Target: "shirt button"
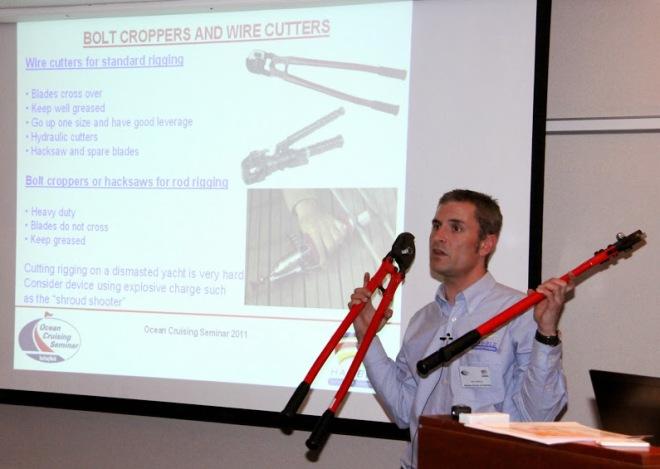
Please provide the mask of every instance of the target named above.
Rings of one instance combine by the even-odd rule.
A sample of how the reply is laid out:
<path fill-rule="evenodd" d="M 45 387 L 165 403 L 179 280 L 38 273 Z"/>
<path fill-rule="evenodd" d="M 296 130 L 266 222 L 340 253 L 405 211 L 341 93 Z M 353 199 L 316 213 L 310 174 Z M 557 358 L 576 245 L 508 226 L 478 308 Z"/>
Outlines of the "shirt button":
<path fill-rule="evenodd" d="M 452 317 L 452 322 L 455 322 L 456 320 L 455 316 L 453 319 Z"/>

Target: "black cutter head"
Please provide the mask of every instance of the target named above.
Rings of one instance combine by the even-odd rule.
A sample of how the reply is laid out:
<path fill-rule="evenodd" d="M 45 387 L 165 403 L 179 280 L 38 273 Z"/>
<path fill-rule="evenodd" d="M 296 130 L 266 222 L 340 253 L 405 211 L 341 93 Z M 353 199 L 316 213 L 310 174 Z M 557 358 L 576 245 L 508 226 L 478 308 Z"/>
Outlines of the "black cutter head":
<path fill-rule="evenodd" d="M 632 249 L 634 245 L 641 241 L 645 235 L 641 230 L 638 230 L 626 236 L 622 234 L 617 234 L 617 241 L 614 245 L 615 249 L 620 252 L 626 251 Z"/>
<path fill-rule="evenodd" d="M 617 234 L 617 242 L 609 245 L 607 248 L 599 250 L 594 254 L 598 254 L 605 251 L 609 256 L 615 256 L 622 252 L 630 250 L 638 243 L 644 239 L 645 235 L 640 229 L 626 236 L 622 233 Z"/>
<path fill-rule="evenodd" d="M 391 251 L 386 256 L 391 258 L 396 262 L 401 273 L 405 274 L 413 262 L 415 257 L 414 235 L 407 232 L 400 233 L 392 245 Z"/>
<path fill-rule="evenodd" d="M 249 71 L 256 74 L 261 74 L 269 76 L 271 75 L 270 71 L 266 67 L 267 62 L 272 58 L 272 54 L 266 52 L 261 50 L 254 50 L 246 59 L 246 66 Z"/>

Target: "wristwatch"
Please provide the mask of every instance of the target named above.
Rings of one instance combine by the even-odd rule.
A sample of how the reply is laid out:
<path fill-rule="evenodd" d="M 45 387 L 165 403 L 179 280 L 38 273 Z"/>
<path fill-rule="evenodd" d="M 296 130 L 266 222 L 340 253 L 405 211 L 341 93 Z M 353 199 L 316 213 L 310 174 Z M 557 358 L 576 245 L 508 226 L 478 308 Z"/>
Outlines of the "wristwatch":
<path fill-rule="evenodd" d="M 559 331 L 557 331 L 557 335 L 549 336 L 542 335 L 537 328 L 535 336 L 535 340 L 543 344 L 548 345 L 553 347 L 558 345 L 561 342 L 559 336 Z"/>

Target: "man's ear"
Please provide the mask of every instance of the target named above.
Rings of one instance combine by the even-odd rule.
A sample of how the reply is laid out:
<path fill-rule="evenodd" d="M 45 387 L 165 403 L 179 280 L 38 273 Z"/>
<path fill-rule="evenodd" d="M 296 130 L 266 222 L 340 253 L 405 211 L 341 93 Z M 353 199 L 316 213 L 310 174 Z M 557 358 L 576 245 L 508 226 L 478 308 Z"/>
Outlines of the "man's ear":
<path fill-rule="evenodd" d="M 498 239 L 498 235 L 490 234 L 485 236 L 486 237 L 479 242 L 479 254 L 485 257 L 491 254 L 495 251 Z"/>

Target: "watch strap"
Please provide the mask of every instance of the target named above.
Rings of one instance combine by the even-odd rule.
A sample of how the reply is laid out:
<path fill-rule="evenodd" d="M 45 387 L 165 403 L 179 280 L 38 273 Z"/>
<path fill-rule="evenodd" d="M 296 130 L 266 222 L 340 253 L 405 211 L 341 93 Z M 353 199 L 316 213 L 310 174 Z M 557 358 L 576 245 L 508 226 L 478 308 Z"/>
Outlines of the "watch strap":
<path fill-rule="evenodd" d="M 535 340 L 543 344 L 551 346 L 557 346 L 561 342 L 558 333 L 557 335 L 549 336 L 544 335 L 540 333 L 537 328 L 535 336 Z"/>

